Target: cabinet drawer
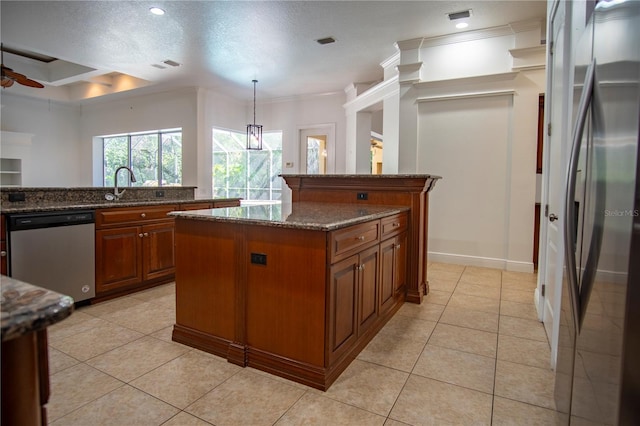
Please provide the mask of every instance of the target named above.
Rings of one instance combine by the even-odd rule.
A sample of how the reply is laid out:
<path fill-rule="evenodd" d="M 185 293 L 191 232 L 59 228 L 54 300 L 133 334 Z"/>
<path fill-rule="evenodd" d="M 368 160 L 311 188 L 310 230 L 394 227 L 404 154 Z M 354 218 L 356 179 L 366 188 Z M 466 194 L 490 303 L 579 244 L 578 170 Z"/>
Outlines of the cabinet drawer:
<path fill-rule="evenodd" d="M 202 202 L 200 203 L 190 203 L 180 204 L 179 209 L 179 210 L 184 211 L 192 210 L 211 209 L 213 205 L 213 203 L 209 202 Z"/>
<path fill-rule="evenodd" d="M 389 217 L 381 219 L 382 239 L 406 231 L 408 224 L 408 217 L 407 213 L 402 213 Z"/>
<path fill-rule="evenodd" d="M 170 219 L 167 214 L 178 209 L 178 205 L 163 205 L 161 206 L 155 206 L 124 208 L 101 209 L 96 211 L 96 227 L 115 225 L 125 223 L 135 223 L 142 222 L 165 219 Z"/>
<path fill-rule="evenodd" d="M 379 241 L 380 229 L 380 221 L 376 220 L 336 231 L 331 233 L 331 256 L 332 262 L 343 255 L 351 253 L 365 247 L 371 243 Z"/>

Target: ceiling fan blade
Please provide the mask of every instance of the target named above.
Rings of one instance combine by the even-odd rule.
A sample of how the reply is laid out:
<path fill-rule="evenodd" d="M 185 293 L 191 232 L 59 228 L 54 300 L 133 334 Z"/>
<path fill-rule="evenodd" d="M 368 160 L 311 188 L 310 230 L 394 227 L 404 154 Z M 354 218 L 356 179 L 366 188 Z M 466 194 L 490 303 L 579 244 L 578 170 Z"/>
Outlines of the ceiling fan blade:
<path fill-rule="evenodd" d="M 15 72 L 11 69 L 6 67 L 2 67 L 2 76 L 7 77 L 14 80 L 22 79 L 26 79 L 26 76 L 22 74 Z"/>
<path fill-rule="evenodd" d="M 0 86 L 4 88 L 9 87 L 11 87 L 14 83 L 14 81 L 8 78 L 5 78 L 3 77 L 0 82 Z"/>
<path fill-rule="evenodd" d="M 29 79 L 25 77 L 26 78 L 16 79 L 16 80 L 19 84 L 30 87 L 39 88 L 44 88 L 44 85 L 36 81 Z"/>

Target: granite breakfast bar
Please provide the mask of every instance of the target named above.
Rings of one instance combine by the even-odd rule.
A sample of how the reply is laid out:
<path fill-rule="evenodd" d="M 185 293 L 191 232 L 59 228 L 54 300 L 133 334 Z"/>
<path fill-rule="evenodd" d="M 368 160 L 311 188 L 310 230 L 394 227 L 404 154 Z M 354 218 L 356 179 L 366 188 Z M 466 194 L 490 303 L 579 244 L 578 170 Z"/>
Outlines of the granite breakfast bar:
<path fill-rule="evenodd" d="M 408 207 L 315 203 L 257 205 L 172 213 L 176 219 L 176 322 L 173 333 L 173 340 L 219 355 L 238 365 L 254 367 L 325 391 L 405 301 L 406 243 L 409 220 Z"/>

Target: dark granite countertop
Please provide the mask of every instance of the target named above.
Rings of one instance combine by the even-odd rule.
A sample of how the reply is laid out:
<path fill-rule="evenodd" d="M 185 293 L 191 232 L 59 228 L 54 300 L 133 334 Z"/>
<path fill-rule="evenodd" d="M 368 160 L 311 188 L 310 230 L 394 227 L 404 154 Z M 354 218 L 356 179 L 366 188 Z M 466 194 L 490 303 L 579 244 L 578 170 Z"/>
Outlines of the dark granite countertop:
<path fill-rule="evenodd" d="M 46 201 L 26 203 L 4 203 L 0 209 L 3 214 L 9 214 L 56 211 L 64 210 L 99 209 L 105 208 L 126 207 L 152 206 L 161 205 L 182 204 L 201 203 L 205 202 L 237 200 L 236 198 L 225 199 L 219 198 L 214 199 L 188 199 L 134 200 L 107 201 L 101 202 L 60 201 Z"/>
<path fill-rule="evenodd" d="M 74 300 L 70 297 L 5 276 L 1 276 L 0 305 L 1 339 L 5 341 L 13 339 L 34 331 L 38 331 L 56 323 L 70 316 L 74 307 Z"/>
<path fill-rule="evenodd" d="M 290 204 L 285 203 L 263 204 L 244 204 L 238 207 L 173 212 L 169 214 L 183 219 L 261 225 L 276 227 L 330 231 L 366 221 L 378 219 L 409 210 L 406 206 L 384 206 L 352 204 L 300 202 Z"/>

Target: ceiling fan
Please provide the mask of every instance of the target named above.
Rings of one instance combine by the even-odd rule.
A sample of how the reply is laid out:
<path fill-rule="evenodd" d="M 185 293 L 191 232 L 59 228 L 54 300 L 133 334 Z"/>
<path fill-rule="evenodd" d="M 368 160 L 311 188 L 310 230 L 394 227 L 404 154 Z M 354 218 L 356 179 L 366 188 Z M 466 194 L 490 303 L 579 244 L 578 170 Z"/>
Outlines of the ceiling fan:
<path fill-rule="evenodd" d="M 0 54 L 1 76 L 0 85 L 4 88 L 10 87 L 16 82 L 22 85 L 30 87 L 39 88 L 44 88 L 44 85 L 34 80 L 28 78 L 24 75 L 13 71 L 12 69 L 5 66 L 3 58 L 4 54 L 4 48 L 0 45 Z"/>

